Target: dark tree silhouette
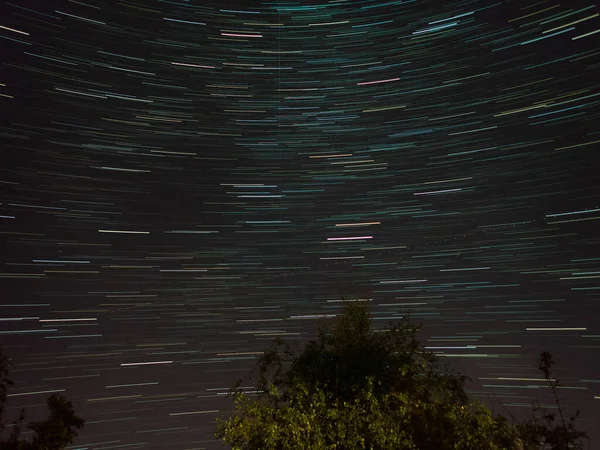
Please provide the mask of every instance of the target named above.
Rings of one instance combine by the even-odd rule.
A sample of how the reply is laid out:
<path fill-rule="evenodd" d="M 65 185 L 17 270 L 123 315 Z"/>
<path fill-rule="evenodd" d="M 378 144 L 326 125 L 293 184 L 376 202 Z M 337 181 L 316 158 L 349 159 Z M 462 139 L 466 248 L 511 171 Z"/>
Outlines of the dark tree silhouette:
<path fill-rule="evenodd" d="M 61 450 L 72 444 L 78 434 L 78 430 L 84 426 L 85 421 L 75 413 L 72 403 L 63 396 L 58 394 L 52 394 L 47 400 L 47 406 L 49 413 L 47 420 L 25 423 L 25 412 L 22 410 L 18 420 L 6 421 L 3 416 L 9 387 L 13 384 L 9 377 L 10 360 L 0 352 L 0 437 L 4 436 L 10 427 L 10 434 L 0 441 L 0 450 Z M 24 426 L 33 431 L 33 437 L 29 440 L 22 438 L 22 431 Z"/>
<path fill-rule="evenodd" d="M 588 438 L 586 433 L 577 429 L 575 425 L 576 420 L 579 415 L 579 411 L 565 418 L 566 412 L 560 402 L 557 391 L 558 383 L 556 379 L 552 377 L 552 369 L 555 363 L 552 356 L 549 352 L 543 351 L 538 360 L 538 369 L 543 373 L 545 381 L 551 389 L 557 408 L 557 413 L 545 411 L 542 407 L 536 404 L 532 405 L 532 416 L 530 420 L 519 423 L 517 427 L 524 450 L 582 450 L 584 446 L 583 440 Z"/>

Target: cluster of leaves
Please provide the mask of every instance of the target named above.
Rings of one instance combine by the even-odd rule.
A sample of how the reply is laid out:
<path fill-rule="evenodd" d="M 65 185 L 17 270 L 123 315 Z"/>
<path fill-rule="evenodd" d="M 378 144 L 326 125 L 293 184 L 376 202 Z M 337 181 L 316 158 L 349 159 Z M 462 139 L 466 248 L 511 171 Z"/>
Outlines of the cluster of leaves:
<path fill-rule="evenodd" d="M 286 342 L 277 339 L 259 362 L 259 387 L 265 387 L 271 383 L 283 389 L 297 379 L 309 386 L 318 386 L 328 392 L 334 392 L 340 400 L 349 400 L 357 390 L 365 387 L 369 376 L 375 377 L 377 381 L 377 394 L 393 392 L 408 392 L 416 398 L 426 401 L 435 397 L 463 404 L 468 400 L 463 388 L 467 377 L 454 373 L 446 367 L 440 367 L 434 354 L 425 350 L 416 336 L 419 330 L 407 317 L 383 332 L 371 331 L 368 309 L 364 303 L 347 303 L 343 312 L 331 326 L 326 322 L 320 323 L 317 340 L 311 342 L 298 353 Z"/>
<path fill-rule="evenodd" d="M 61 450 L 72 444 L 80 429 L 84 426 L 84 420 L 75 414 L 72 403 L 63 396 L 56 394 L 51 395 L 46 401 L 49 414 L 47 420 L 32 422 L 26 424 L 24 411 L 21 411 L 20 417 L 16 420 L 10 421 L 4 420 L 3 416 L 9 388 L 13 383 L 9 378 L 10 360 L 0 352 L 0 437 L 10 430 L 9 435 L 4 439 L 0 440 L 0 450 Z M 22 432 L 25 426 L 34 433 L 31 439 L 23 439 Z"/>
<path fill-rule="evenodd" d="M 333 325 L 321 324 L 317 338 L 300 351 L 296 351 L 287 343 L 277 340 L 261 359 L 258 366 L 257 388 L 260 394 L 254 399 L 238 389 L 234 389 L 235 409 L 230 419 L 218 420 L 216 435 L 235 450 L 336 449 L 395 449 L 444 450 L 517 449 L 518 441 L 514 429 L 502 417 L 494 417 L 483 404 L 469 401 L 464 390 L 465 378 L 440 365 L 435 355 L 425 349 L 417 339 L 418 329 L 408 318 L 382 332 L 371 331 L 367 306 L 360 303 L 347 303 Z"/>
<path fill-rule="evenodd" d="M 369 377 L 365 388 L 357 390 L 352 400 L 340 402 L 336 397 L 324 390 L 314 390 L 311 394 L 308 387 L 298 380 L 286 393 L 287 401 L 282 403 L 282 395 L 274 386 L 267 395 L 268 400 L 254 400 L 242 393 L 236 394 L 236 413 L 227 422 L 219 421 L 218 435 L 235 449 L 334 449 L 339 450 L 362 449 L 408 449 L 415 450 L 438 449 L 477 449 L 500 450 L 516 448 L 514 434 L 503 419 L 493 418 L 486 407 L 479 403 L 463 405 L 439 401 L 426 402 L 414 399 L 407 393 L 395 392 L 381 395 L 373 378 Z"/>

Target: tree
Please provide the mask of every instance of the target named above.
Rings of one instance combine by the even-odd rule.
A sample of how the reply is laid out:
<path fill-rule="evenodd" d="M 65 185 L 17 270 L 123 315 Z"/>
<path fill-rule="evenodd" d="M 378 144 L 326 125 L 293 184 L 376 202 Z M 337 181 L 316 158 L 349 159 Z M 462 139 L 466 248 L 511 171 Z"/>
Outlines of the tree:
<path fill-rule="evenodd" d="M 25 422 L 25 415 L 23 409 L 18 420 L 7 421 L 2 418 L 7 398 L 8 389 L 13 383 L 9 378 L 10 360 L 0 352 L 0 437 L 8 427 L 13 427 L 8 437 L 0 441 L 0 450 L 61 450 L 72 444 L 80 429 L 84 426 L 85 421 L 75 413 L 72 403 L 63 396 L 58 394 L 52 394 L 47 400 L 47 407 L 50 414 L 46 420 L 28 423 L 26 427 L 33 431 L 33 436 L 31 440 L 22 439 L 21 433 Z"/>
<path fill-rule="evenodd" d="M 583 439 L 589 439 L 586 433 L 577 429 L 575 425 L 576 420 L 579 415 L 579 411 L 565 419 L 566 412 L 560 402 L 557 391 L 558 383 L 556 379 L 552 377 L 552 368 L 555 363 L 552 356 L 549 352 L 543 351 L 538 360 L 538 369 L 543 373 L 545 381 L 551 389 L 556 405 L 557 413 L 545 411 L 540 405 L 533 405 L 531 419 L 517 424 L 517 428 L 524 450 L 580 450 L 584 448 Z"/>
<path fill-rule="evenodd" d="M 367 306 L 361 302 L 345 303 L 342 314 L 336 318 L 332 326 L 320 323 L 317 339 L 298 351 L 282 340 L 276 340 L 258 362 L 257 399 L 237 387 L 232 390 L 235 408 L 229 419 L 217 421 L 216 436 L 237 450 L 336 449 L 385 449 L 452 450 L 515 449 L 517 441 L 514 429 L 502 417 L 494 417 L 483 404 L 469 401 L 464 390 L 465 378 L 440 365 L 436 356 L 421 345 L 416 336 L 419 329 L 408 318 L 382 332 L 372 330 Z"/>

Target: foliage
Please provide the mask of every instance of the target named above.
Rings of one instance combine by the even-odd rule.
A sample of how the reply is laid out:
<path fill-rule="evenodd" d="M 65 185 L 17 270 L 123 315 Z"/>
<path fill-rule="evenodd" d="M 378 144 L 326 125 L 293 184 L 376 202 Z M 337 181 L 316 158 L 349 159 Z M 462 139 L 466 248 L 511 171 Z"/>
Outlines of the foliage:
<path fill-rule="evenodd" d="M 340 402 L 331 393 L 318 389 L 310 393 L 308 388 L 299 381 L 289 388 L 286 404 L 280 404 L 282 397 L 275 387 L 269 393 L 267 402 L 262 399 L 252 401 L 245 393 L 236 393 L 236 413 L 226 422 L 219 422 L 218 435 L 235 449 L 262 449 L 266 450 L 285 449 L 408 449 L 420 450 L 431 449 L 477 449 L 500 450 L 514 448 L 514 437 L 508 425 L 501 419 L 493 418 L 487 409 L 479 403 L 464 405 L 436 400 L 429 402 L 413 399 L 408 393 L 396 392 L 380 395 L 373 377 L 369 377 L 365 388 L 357 390 L 352 400 Z"/>
<path fill-rule="evenodd" d="M 28 423 L 27 428 L 34 432 L 31 440 L 22 439 L 21 433 L 26 418 L 22 410 L 18 420 L 10 421 L 4 421 L 2 415 L 6 403 L 8 388 L 14 383 L 8 378 L 10 362 L 7 357 L 0 353 L 0 436 L 9 426 L 13 427 L 7 439 L 0 441 L 0 450 L 61 450 L 72 444 L 80 429 L 84 426 L 85 421 L 75 414 L 72 403 L 63 396 L 58 394 L 51 395 L 47 400 L 49 415 L 46 420 Z"/>
<path fill-rule="evenodd" d="M 548 412 L 538 405 L 533 407 L 531 419 L 516 425 L 522 442 L 523 450 L 580 450 L 584 448 L 583 439 L 588 439 L 587 433 L 576 429 L 575 422 L 579 414 L 579 410 L 565 420 L 565 411 L 559 400 L 557 392 L 558 383 L 552 376 L 552 368 L 555 363 L 550 353 L 542 352 L 538 361 L 538 368 L 544 375 L 545 380 L 551 389 L 554 397 L 558 413 Z"/>
<path fill-rule="evenodd" d="M 317 339 L 298 352 L 285 342 L 277 340 L 263 356 L 258 365 L 258 398 L 253 400 L 244 392 L 234 389 L 235 409 L 230 419 L 218 420 L 216 435 L 235 450 L 336 449 L 394 449 L 443 450 L 516 449 L 516 439 L 513 428 L 502 418 L 493 417 L 489 410 L 480 403 L 469 402 L 464 390 L 465 378 L 439 365 L 437 358 L 420 344 L 416 336 L 419 329 L 407 318 L 383 332 L 371 330 L 367 306 L 359 303 L 347 303 L 333 325 L 321 324 Z"/>
<path fill-rule="evenodd" d="M 259 363 L 259 387 L 263 388 L 271 382 L 279 388 L 283 388 L 296 378 L 303 381 L 309 387 L 318 385 L 329 392 L 335 392 L 340 400 L 347 400 L 353 397 L 355 388 L 364 388 L 369 375 L 378 380 L 377 393 L 407 392 L 424 401 L 439 397 L 462 403 L 468 400 L 463 388 L 467 377 L 453 373 L 447 367 L 441 368 L 435 355 L 425 350 L 416 337 L 420 327 L 414 325 L 408 317 L 402 318 L 399 323 L 382 332 L 371 331 L 367 304 L 348 301 L 344 307 L 343 313 L 337 317 L 332 326 L 325 322 L 320 323 L 317 341 L 310 341 L 300 354 L 284 341 L 278 340 L 268 349 Z"/>
<path fill-rule="evenodd" d="M 8 358 L 0 352 L 0 434 L 4 429 L 4 423 L 1 419 L 2 418 L 9 388 L 13 383 L 9 378 L 9 370 L 10 362 Z"/>

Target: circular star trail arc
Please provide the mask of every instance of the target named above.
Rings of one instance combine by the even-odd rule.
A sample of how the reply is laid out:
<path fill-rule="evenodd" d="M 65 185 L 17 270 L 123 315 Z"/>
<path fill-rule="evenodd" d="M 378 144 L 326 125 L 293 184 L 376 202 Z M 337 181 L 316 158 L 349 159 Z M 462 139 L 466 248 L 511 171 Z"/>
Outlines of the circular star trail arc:
<path fill-rule="evenodd" d="M 597 355 L 600 276 L 598 152 L 600 141 L 598 66 L 599 10 L 593 3 L 487 1 L 445 2 L 430 1 L 257 2 L 253 5 L 199 1 L 40 2 L 17 0 L 3 3 L 0 24 L 3 54 L 0 77 L 2 163 L 0 169 L 0 237 L 2 245 L 0 335 L 4 352 L 13 358 L 15 385 L 7 412 L 17 414 L 22 405 L 35 412 L 49 392 L 65 392 L 88 422 L 77 444 L 88 449 L 219 448 L 212 435 L 215 418 L 231 408 L 222 394 L 239 378 L 243 378 L 275 335 L 302 342 L 312 337 L 315 319 L 336 316 L 342 297 L 369 301 L 378 327 L 409 312 L 422 323 L 428 347 L 474 378 L 468 389 L 474 398 L 501 403 L 520 415 L 535 397 L 548 404 L 532 362 L 542 348 L 554 352 L 566 404 L 581 408 L 584 427 L 598 419 L 594 406 L 600 397 Z"/>

